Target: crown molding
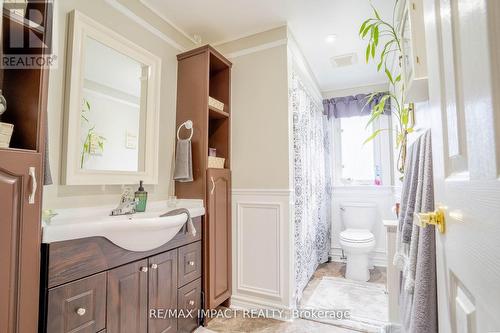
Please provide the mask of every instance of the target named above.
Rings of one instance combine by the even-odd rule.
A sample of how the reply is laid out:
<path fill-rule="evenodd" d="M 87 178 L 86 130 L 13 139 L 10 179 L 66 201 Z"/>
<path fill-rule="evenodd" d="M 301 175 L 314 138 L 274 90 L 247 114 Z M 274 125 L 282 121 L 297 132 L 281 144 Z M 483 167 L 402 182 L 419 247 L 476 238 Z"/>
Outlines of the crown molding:
<path fill-rule="evenodd" d="M 105 2 L 115 9 L 146 29 L 156 36 L 163 40 L 174 48 L 179 51 L 186 51 L 187 49 L 178 43 L 166 34 L 161 31 L 122 4 L 117 0 L 105 0 Z"/>
<path fill-rule="evenodd" d="M 256 35 L 263 33 L 269 32 L 269 31 L 277 29 L 284 27 L 286 27 L 286 23 L 281 23 L 278 25 L 272 25 L 272 26 L 261 29 L 255 31 L 242 34 L 229 38 L 210 43 L 211 45 L 216 46 L 224 44 L 233 42 L 237 40 L 242 39 Z"/>
<path fill-rule="evenodd" d="M 139 0 L 144 6 L 154 13 L 168 24 L 171 26 L 181 34 L 192 42 L 196 45 L 198 44 L 194 38 L 184 30 L 168 18 L 156 8 L 151 4 L 150 0 Z"/>
<path fill-rule="evenodd" d="M 256 46 L 243 49 L 233 52 L 225 54 L 227 58 L 234 58 L 262 51 L 287 44 L 287 39 L 285 38 L 286 39 L 282 39 L 271 42 L 261 44 Z"/>

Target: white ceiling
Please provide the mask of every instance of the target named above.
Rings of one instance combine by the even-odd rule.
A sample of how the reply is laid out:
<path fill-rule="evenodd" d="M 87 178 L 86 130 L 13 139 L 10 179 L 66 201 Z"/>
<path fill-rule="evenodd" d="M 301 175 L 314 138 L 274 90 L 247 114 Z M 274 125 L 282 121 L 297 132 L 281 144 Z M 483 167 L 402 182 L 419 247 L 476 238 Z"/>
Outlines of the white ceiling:
<path fill-rule="evenodd" d="M 140 0 L 182 32 L 191 37 L 197 35 L 202 36 L 202 42 L 215 44 L 240 38 L 287 24 L 292 32 L 312 70 L 322 91 L 335 90 L 384 83 L 386 79 L 382 73 L 377 73 L 374 64 L 365 65 L 364 54 L 366 43 L 358 38 L 358 30 L 362 22 L 372 14 L 369 0 L 209 0 Z M 353 52 L 357 53 L 358 63 L 352 66 L 340 68 L 332 68 L 330 61 L 330 57 Z M 394 0 L 370 0 L 385 19 L 391 19 Z M 325 43 L 325 37 L 330 34 L 334 34 L 338 37 L 334 43 Z"/>

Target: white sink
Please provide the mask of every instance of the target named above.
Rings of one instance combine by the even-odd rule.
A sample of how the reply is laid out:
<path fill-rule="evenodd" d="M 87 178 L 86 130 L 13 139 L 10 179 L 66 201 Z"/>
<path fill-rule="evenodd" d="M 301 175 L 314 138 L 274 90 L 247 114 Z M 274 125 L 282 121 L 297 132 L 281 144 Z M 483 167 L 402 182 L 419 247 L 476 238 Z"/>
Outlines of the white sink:
<path fill-rule="evenodd" d="M 147 251 L 158 247 L 170 241 L 181 229 L 187 220 L 187 214 L 181 214 L 173 216 L 159 217 L 168 211 L 178 208 L 188 208 L 192 217 L 204 215 L 203 203 L 194 204 L 190 201 L 173 208 L 167 208 L 164 202 L 152 203 L 148 204 L 148 211 L 144 213 L 138 213 L 131 215 L 109 216 L 110 207 L 97 207 L 59 210 L 55 211 L 60 214 L 54 218 L 50 224 L 44 224 L 42 232 L 42 242 L 46 243 L 97 236 L 104 237 L 116 245 L 131 251 Z"/>

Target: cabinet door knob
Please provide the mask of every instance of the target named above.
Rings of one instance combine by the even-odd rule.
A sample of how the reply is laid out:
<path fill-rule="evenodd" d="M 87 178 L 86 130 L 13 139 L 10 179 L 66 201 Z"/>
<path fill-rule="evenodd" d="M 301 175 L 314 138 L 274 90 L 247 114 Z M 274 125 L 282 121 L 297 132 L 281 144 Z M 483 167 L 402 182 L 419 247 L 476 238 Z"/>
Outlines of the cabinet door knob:
<path fill-rule="evenodd" d="M 85 315 L 86 311 L 86 309 L 84 308 L 78 308 L 76 311 L 77 315 L 81 316 Z"/>
<path fill-rule="evenodd" d="M 194 261 L 190 261 L 187 263 L 191 266 L 194 266 L 195 264 L 195 262 Z"/>
<path fill-rule="evenodd" d="M 190 306 L 192 306 L 196 303 L 195 302 L 194 300 L 190 300 L 189 303 Z"/>
<path fill-rule="evenodd" d="M 158 265 L 156 264 L 151 264 L 151 268 L 153 269 L 157 269 L 158 267 Z"/>
<path fill-rule="evenodd" d="M 143 272 L 148 272 L 148 267 L 143 266 L 143 267 L 140 268 L 140 271 Z"/>

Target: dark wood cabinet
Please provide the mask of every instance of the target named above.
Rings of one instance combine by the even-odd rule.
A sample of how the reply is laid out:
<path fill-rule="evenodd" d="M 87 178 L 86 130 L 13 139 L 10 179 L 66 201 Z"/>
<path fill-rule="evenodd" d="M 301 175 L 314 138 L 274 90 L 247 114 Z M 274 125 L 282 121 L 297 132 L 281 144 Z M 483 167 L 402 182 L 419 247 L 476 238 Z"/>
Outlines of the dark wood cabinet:
<path fill-rule="evenodd" d="M 171 241 L 156 249 L 144 252 L 135 252 L 124 250 L 102 237 L 92 237 L 42 245 L 42 293 L 41 312 L 42 324 L 39 333 L 60 333 L 64 332 L 87 333 L 159 333 L 192 332 L 198 325 L 198 312 L 201 302 L 201 245 L 202 233 L 201 218 L 197 217 L 192 220 L 197 232 L 195 236 L 182 229 Z M 190 309 L 190 317 L 184 318 L 185 310 L 180 317 L 176 315 L 176 311 Z"/>
<path fill-rule="evenodd" d="M 179 266 L 178 277 L 178 286 L 181 287 L 190 282 L 200 277 L 202 273 L 201 256 L 201 246 L 200 242 L 196 242 L 183 247 L 179 248 L 178 253 Z"/>
<path fill-rule="evenodd" d="M 231 219 L 231 192 L 230 171 L 226 169 L 208 169 L 207 173 L 207 177 L 209 192 L 207 203 L 208 210 L 206 215 L 208 227 L 205 236 L 205 253 L 208 264 L 206 274 L 207 285 L 206 292 L 207 304 L 209 308 L 214 308 L 229 298 L 231 294 Z"/>
<path fill-rule="evenodd" d="M 203 241 L 202 288 L 205 295 L 204 307 L 214 309 L 231 297 L 231 176 L 230 172 L 231 164 L 231 127 L 231 62 L 209 45 L 182 53 L 177 56 L 178 60 L 177 108 L 176 121 L 178 127 L 188 120 L 192 120 L 194 130 L 192 138 L 193 174 L 193 182 L 176 182 L 176 194 L 178 198 L 195 199 L 204 199 L 207 204 L 205 217 L 203 223 L 204 237 Z M 209 148 L 216 150 L 216 156 L 225 159 L 223 169 L 211 169 L 208 162 Z M 224 104 L 223 109 L 218 109 L 208 104 L 211 97 Z M 188 134 L 181 128 L 181 136 Z"/>
<path fill-rule="evenodd" d="M 198 325 L 197 318 L 196 314 L 201 307 L 199 294 L 201 293 L 201 283 L 200 278 L 186 285 L 178 290 L 178 308 L 182 313 L 187 315 L 178 319 L 178 332 L 183 333 L 192 332 Z M 190 314 L 189 316 L 186 314 Z"/>
<path fill-rule="evenodd" d="M 149 274 L 149 305 L 148 310 L 173 310 L 177 309 L 177 275 L 178 269 L 177 250 L 174 250 L 149 258 L 150 269 Z M 177 331 L 177 318 L 170 316 L 165 316 L 165 318 L 149 318 L 149 324 L 148 333 L 169 333 Z"/>
<path fill-rule="evenodd" d="M 11 333 L 36 332 L 38 323 L 39 264 L 40 260 L 39 248 L 40 244 L 40 231 L 41 187 L 40 183 L 41 175 L 41 161 L 38 154 L 0 150 L 0 268 L 0 328 L 0 332 Z"/>
<path fill-rule="evenodd" d="M 49 301 L 47 327 L 48 332 L 55 333 L 76 333 L 99 332 L 105 328 L 106 308 L 106 273 L 101 273 L 90 277 L 52 289 L 49 293 Z"/>
<path fill-rule="evenodd" d="M 107 289 L 107 315 L 106 328 L 108 333 L 147 333 L 148 295 L 148 262 L 147 259 L 125 265 L 112 270 L 108 272 Z"/>
<path fill-rule="evenodd" d="M 0 116 L 0 121 L 14 126 L 12 137 L 8 148 L 0 148 L 0 268 L 0 333 L 32 333 L 38 330 L 38 312 L 40 264 L 40 227 L 45 143 L 46 107 L 49 69 L 34 65 L 29 68 L 8 68 L 4 65 L 0 70 L 0 88 L 7 102 L 7 111 Z M 0 52 L 3 61 L 13 55 L 40 55 L 41 51 L 30 46 L 28 41 L 38 39 L 49 45 L 52 19 L 52 6 L 46 1 L 37 1 L 39 5 L 37 22 L 43 25 L 33 24 L 28 17 L 24 18 L 6 8 L 16 4 L 1 2 L 4 6 L 0 10 Z M 35 1 L 27 1 L 27 6 L 32 6 Z"/>

